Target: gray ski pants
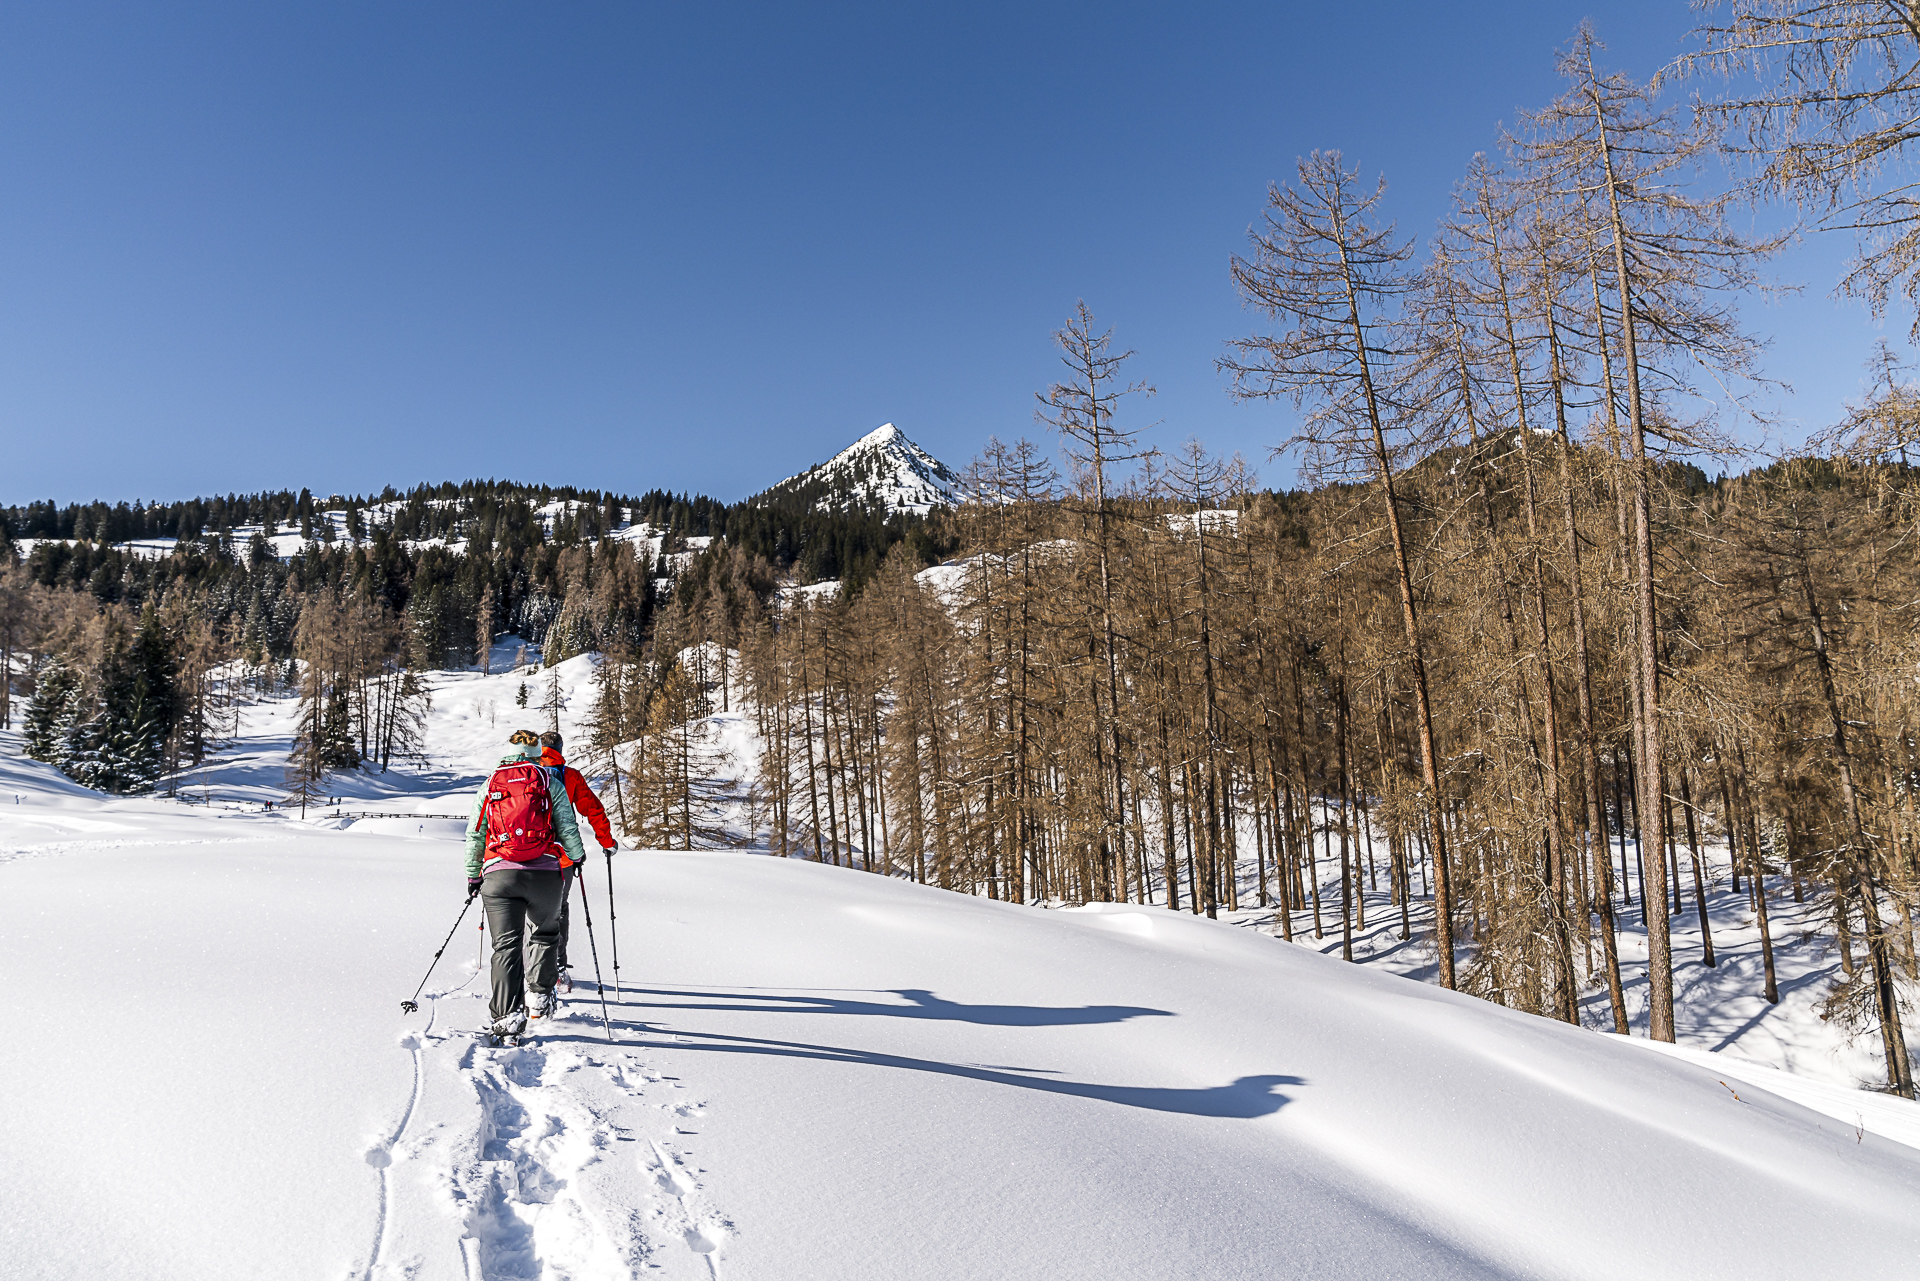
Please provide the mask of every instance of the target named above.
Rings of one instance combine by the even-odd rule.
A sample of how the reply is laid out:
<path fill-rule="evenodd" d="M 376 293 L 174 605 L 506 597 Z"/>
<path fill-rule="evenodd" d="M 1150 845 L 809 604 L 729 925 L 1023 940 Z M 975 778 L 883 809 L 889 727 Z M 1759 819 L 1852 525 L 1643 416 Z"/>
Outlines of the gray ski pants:
<path fill-rule="evenodd" d="M 493 944 L 491 971 L 492 985 L 491 1016 L 497 1020 L 524 1006 L 524 990 L 551 991 L 556 981 L 556 954 L 565 881 L 559 869 L 496 868 L 485 873 L 481 889 L 482 903 Z"/>
<path fill-rule="evenodd" d="M 570 963 L 568 957 L 568 945 L 570 933 L 570 891 L 573 880 L 578 874 L 578 867 L 562 872 L 566 879 L 563 884 L 559 931 L 556 947 L 556 971 L 568 969 Z"/>

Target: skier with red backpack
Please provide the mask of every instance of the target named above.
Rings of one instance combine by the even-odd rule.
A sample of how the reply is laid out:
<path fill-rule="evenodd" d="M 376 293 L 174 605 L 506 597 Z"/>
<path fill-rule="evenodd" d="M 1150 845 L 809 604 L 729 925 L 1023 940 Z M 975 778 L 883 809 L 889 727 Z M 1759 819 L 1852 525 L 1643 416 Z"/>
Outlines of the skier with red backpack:
<path fill-rule="evenodd" d="M 536 734 L 522 729 L 510 736 L 510 747 L 476 795 L 465 839 L 469 897 L 479 894 L 493 943 L 490 1036 L 514 1041 L 526 1030 L 528 1019 L 550 1018 L 555 1011 L 556 953 L 567 881 L 564 868 L 585 861 L 577 818 L 562 778 L 541 765 L 541 748 Z"/>

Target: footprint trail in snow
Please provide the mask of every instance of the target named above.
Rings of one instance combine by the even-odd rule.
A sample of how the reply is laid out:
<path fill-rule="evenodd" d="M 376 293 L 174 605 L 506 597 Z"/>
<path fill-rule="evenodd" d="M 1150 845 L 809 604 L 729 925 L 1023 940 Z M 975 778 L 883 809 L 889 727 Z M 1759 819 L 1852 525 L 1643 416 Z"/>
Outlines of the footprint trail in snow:
<path fill-rule="evenodd" d="M 380 1149 L 393 1166 L 384 1170 L 382 1231 L 389 1244 L 409 1214 L 438 1218 L 452 1234 L 459 1258 L 429 1259 L 387 1247 L 367 1275 L 376 1280 L 451 1275 L 467 1281 L 593 1281 L 637 1276 L 718 1278 L 733 1225 L 713 1203 L 684 1123 L 708 1111 L 680 1080 L 656 1072 L 635 1050 L 572 1039 L 589 1018 L 585 1005 L 576 1000 L 572 1017 L 562 1016 L 548 1036 L 519 1047 L 491 1048 L 462 1035 L 416 1035 L 425 1078 L 453 1086 L 434 1112 L 433 1134 L 413 1145 L 391 1143 Z M 408 1113 L 421 1110 L 417 1094 Z"/>
<path fill-rule="evenodd" d="M 668 1230 L 676 1232 L 691 1250 L 705 1258 L 714 1278 L 720 1275 L 720 1252 L 731 1225 L 705 1205 L 701 1187 L 691 1176 L 683 1158 L 668 1152 L 660 1141 L 649 1143 L 652 1159 L 650 1163 L 643 1160 L 661 1192 L 671 1200 L 672 1206 L 660 1215 Z"/>

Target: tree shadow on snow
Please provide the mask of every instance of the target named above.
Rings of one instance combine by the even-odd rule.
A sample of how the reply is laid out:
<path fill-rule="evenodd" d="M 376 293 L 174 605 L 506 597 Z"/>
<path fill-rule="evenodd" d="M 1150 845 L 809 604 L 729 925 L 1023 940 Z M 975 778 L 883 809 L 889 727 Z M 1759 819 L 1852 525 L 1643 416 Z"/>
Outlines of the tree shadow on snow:
<path fill-rule="evenodd" d="M 1808 987 L 1830 979 L 1842 968 L 1837 961 L 1829 965 L 1815 969 L 1797 977 L 1777 981 L 1777 991 L 1782 998 L 1804 987 Z M 1722 1036 L 1720 1040 L 1708 1049 L 1717 1052 L 1731 1047 L 1743 1036 L 1760 1025 L 1768 1016 L 1777 1012 L 1779 1006 L 1768 1004 L 1759 1007 L 1753 1015 Z"/>
<path fill-rule="evenodd" d="M 986 1025 L 1028 1027 L 1085 1025 L 1123 1022 L 1143 1016 L 1171 1016 L 1173 1012 L 1145 1007 L 1098 1005 L 1074 1007 L 1050 1007 L 1015 1005 L 971 1005 L 945 1000 L 924 989 L 893 989 L 886 992 L 908 1002 L 901 1004 L 772 991 L 743 993 L 688 990 L 630 988 L 625 991 L 653 999 L 654 1008 L 731 1012 L 766 1012 L 857 1015 L 933 1019 Z M 671 1004 L 660 1004 L 659 997 L 673 1000 Z"/>
<path fill-rule="evenodd" d="M 614 1026 L 625 1034 L 621 1043 L 645 1048 L 795 1058 L 930 1073 L 1168 1113 L 1231 1119 L 1252 1119 L 1276 1113 L 1292 1099 L 1278 1087 L 1308 1084 L 1303 1077 L 1273 1074 L 1243 1076 L 1226 1085 L 1194 1088 L 1122 1086 L 1060 1079 L 1038 1074 L 1039 1069 L 1015 1070 L 984 1065 L 959 1064 L 849 1048 L 733 1035 L 676 1030 L 622 1021 Z M 596 1036 L 543 1038 L 597 1043 Z"/>

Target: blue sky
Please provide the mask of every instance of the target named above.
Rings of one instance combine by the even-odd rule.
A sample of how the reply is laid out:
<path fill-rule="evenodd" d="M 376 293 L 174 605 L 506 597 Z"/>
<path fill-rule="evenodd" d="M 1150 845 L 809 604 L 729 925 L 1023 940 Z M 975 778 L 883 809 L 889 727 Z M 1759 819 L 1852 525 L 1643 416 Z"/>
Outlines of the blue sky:
<path fill-rule="evenodd" d="M 8 6 L 0 83 L 0 501 L 157 498 L 306 485 L 323 494 L 486 475 L 631 491 L 659 486 L 736 499 L 800 469 L 889 419 L 946 461 L 963 466 L 990 435 L 1034 434 L 1033 394 L 1054 376 L 1048 337 L 1083 297 L 1160 390 L 1139 412 L 1159 442 L 1243 451 L 1271 484 L 1292 474 L 1266 452 L 1288 430 L 1284 406 L 1233 404 L 1212 364 L 1224 340 L 1249 328 L 1226 273 L 1269 183 L 1318 146 L 1387 176 L 1401 229 L 1427 235 L 1473 152 L 1493 146 L 1499 125 L 1556 93 L 1552 53 L 1589 16 L 1624 69 L 1650 73 L 1678 48 L 1691 16 L 1683 3 L 1276 5 L 733 5 L 406 3 L 97 5 Z M 1748 303 L 1749 326 L 1775 340 L 1766 367 L 1798 390 L 1778 404 L 1787 440 L 1829 421 L 1861 390 L 1861 362 L 1882 333 L 1905 351 L 1905 318 L 1884 325 L 1826 296 L 1848 245 L 1829 238 L 1785 258 L 1777 273 L 1808 288 L 1782 304 Z"/>

